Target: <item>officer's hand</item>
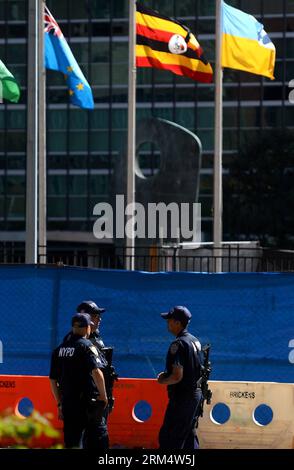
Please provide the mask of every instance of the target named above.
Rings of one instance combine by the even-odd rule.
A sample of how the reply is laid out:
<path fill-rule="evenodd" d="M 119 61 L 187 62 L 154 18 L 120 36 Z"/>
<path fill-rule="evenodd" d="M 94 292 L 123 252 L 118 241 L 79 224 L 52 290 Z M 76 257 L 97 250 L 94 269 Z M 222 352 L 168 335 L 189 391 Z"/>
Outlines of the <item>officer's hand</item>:
<path fill-rule="evenodd" d="M 158 374 L 157 379 L 158 383 L 162 383 L 162 379 L 166 378 L 166 373 L 164 372 L 160 372 L 162 373 Z"/>
<path fill-rule="evenodd" d="M 102 398 L 97 399 L 97 402 L 100 402 L 104 404 L 104 408 L 103 406 L 104 410 L 107 406 L 108 404 L 108 400 L 106 396 L 105 398 L 102 399 Z"/>

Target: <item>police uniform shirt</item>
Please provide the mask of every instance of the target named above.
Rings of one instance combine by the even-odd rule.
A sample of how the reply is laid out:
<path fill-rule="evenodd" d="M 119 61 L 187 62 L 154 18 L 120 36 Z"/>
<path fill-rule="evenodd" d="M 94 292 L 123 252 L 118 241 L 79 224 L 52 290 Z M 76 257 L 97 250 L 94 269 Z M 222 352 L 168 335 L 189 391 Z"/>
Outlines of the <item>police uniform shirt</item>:
<path fill-rule="evenodd" d="M 82 395 L 86 398 L 95 397 L 99 395 L 98 391 L 92 376 L 92 371 L 98 368 L 103 369 L 104 365 L 97 350 L 88 339 L 72 334 L 68 341 L 63 342 L 60 346 L 53 351 L 52 355 L 50 373 L 49 378 L 56 380 L 59 384 L 63 399 L 79 399 Z"/>
<path fill-rule="evenodd" d="M 199 340 L 188 332 L 187 330 L 183 330 L 177 337 L 175 341 L 171 344 L 166 357 L 166 373 L 168 376 L 172 374 L 173 366 L 181 366 L 183 369 L 183 378 L 179 383 L 172 385 L 168 385 L 168 394 L 170 398 L 174 397 L 192 397 L 196 395 L 197 385 L 197 381 L 199 380 L 201 373 L 201 368 L 199 354 L 201 347 Z"/>

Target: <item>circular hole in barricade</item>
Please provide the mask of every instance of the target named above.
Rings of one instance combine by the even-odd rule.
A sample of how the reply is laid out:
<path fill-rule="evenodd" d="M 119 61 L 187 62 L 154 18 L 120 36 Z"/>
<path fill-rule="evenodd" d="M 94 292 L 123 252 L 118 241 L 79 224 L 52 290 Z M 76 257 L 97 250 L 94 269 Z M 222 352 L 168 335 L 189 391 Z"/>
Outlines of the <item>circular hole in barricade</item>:
<path fill-rule="evenodd" d="M 217 403 L 212 409 L 210 413 L 210 415 L 211 421 L 218 425 L 222 425 L 226 423 L 230 418 L 231 413 L 229 408 L 226 404 L 222 403 Z"/>
<path fill-rule="evenodd" d="M 253 415 L 253 420 L 256 425 L 261 426 L 266 426 L 271 423 L 271 422 L 273 418 L 273 412 L 271 408 L 267 405 L 263 404 L 261 404 L 254 410 Z"/>
<path fill-rule="evenodd" d="M 22 418 L 27 418 L 31 416 L 34 410 L 34 406 L 32 402 L 29 398 L 22 398 L 17 404 L 15 410 L 16 415 Z"/>
<path fill-rule="evenodd" d="M 152 413 L 152 409 L 151 405 L 147 402 L 142 400 L 137 403 L 136 404 L 133 409 L 132 414 L 133 419 L 138 422 L 142 423 L 147 421 L 151 417 Z"/>

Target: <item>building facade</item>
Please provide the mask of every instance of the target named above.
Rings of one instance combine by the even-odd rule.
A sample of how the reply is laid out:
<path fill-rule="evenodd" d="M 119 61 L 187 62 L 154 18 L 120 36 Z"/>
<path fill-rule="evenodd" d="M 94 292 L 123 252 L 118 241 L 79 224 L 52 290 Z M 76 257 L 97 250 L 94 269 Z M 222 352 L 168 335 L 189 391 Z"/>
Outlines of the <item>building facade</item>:
<path fill-rule="evenodd" d="M 127 131 L 128 63 L 128 0 L 91 0 L 80 2 L 69 0 L 48 0 L 47 5 L 59 24 L 75 56 L 92 88 L 95 102 L 95 111 L 86 111 L 70 106 L 63 76 L 55 72 L 47 71 L 47 132 L 48 234 L 49 246 L 63 250 L 75 245 L 87 251 L 87 243 L 96 245 L 92 234 L 94 221 L 93 208 L 99 202 L 109 200 L 113 170 L 116 160 L 121 158 L 126 147 Z M 294 0 L 230 0 L 230 4 L 252 14 L 263 23 L 277 49 L 277 57 L 274 82 L 258 76 L 226 69 L 224 73 L 224 181 L 229 178 L 231 162 L 238 157 L 241 147 L 247 142 L 257 138 L 261 131 L 270 135 L 273 128 L 293 128 L 294 108 L 289 101 L 289 82 L 294 76 Z M 7 243 L 25 241 L 26 159 L 26 133 L 27 111 L 26 107 L 28 14 L 28 0 L 0 0 L 0 57 L 21 85 L 22 95 L 19 104 L 0 103 L 0 240 Z M 137 119 L 155 116 L 175 122 L 197 134 L 202 143 L 203 151 L 199 201 L 202 205 L 202 229 L 206 242 L 212 238 L 214 114 L 214 85 L 197 83 L 161 70 L 141 68 L 137 70 Z M 214 65 L 214 1 L 190 0 L 144 0 L 144 5 L 176 18 L 189 26 L 198 38 L 207 59 Z M 156 172 L 160 157 L 158 150 L 152 146 L 144 145 L 139 151 L 140 164 L 145 175 L 150 176 Z M 225 212 L 230 202 L 224 198 Z"/>

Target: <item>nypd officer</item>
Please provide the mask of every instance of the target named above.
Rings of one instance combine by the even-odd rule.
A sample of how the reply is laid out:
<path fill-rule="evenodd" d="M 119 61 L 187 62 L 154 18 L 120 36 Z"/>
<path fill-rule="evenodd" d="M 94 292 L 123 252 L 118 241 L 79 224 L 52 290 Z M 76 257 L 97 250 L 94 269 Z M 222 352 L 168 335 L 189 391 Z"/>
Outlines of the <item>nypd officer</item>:
<path fill-rule="evenodd" d="M 59 418 L 63 419 L 64 425 L 64 442 L 66 448 L 79 447 L 83 438 L 83 448 L 98 450 L 107 450 L 109 446 L 107 427 L 103 418 L 103 413 L 107 403 L 107 398 L 102 370 L 103 362 L 97 350 L 87 338 L 91 332 L 91 320 L 88 314 L 75 314 L 72 319 L 72 335 L 53 351 L 49 376 L 52 391 L 58 405 L 59 413 Z"/>
<path fill-rule="evenodd" d="M 100 355 L 103 358 L 105 366 L 103 369 L 105 384 L 108 401 L 108 405 L 105 409 L 104 413 L 104 417 L 107 423 L 108 415 L 112 411 L 114 404 L 113 391 L 114 381 L 117 380 L 117 375 L 113 366 L 112 367 L 112 362 L 113 348 L 106 347 L 100 333 L 100 326 L 102 319 L 102 315 L 105 311 L 105 308 L 99 307 L 92 299 L 87 301 L 83 301 L 77 308 L 77 312 L 81 313 L 85 313 L 89 314 L 93 323 L 91 327 L 91 332 L 89 339 L 92 343 L 97 349 Z"/>
<path fill-rule="evenodd" d="M 200 356 L 201 346 L 199 340 L 187 331 L 188 324 L 192 316 L 189 310 L 183 306 L 176 306 L 166 313 L 161 314 L 162 318 L 167 320 L 167 326 L 170 333 L 176 337 L 170 346 L 167 354 L 165 371 L 158 374 L 158 383 L 167 386 L 169 401 L 165 414 L 163 423 L 159 433 L 159 441 L 160 449 L 165 450 L 180 449 L 191 450 L 199 448 L 197 437 L 195 431 L 195 425 L 202 395 L 198 382 L 201 376 L 201 361 Z"/>

